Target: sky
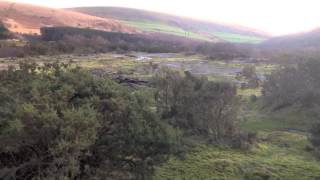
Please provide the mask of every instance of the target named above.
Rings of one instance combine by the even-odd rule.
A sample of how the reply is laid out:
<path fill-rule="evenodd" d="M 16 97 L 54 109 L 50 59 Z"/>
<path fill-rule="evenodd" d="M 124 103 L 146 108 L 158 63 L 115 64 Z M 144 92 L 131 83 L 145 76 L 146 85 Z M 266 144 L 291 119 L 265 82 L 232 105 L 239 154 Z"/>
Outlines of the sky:
<path fill-rule="evenodd" d="M 303 32 L 311 30 L 320 27 L 320 0 L 8 0 L 11 1 L 20 2 L 58 8 L 89 6 L 113 6 L 126 7 L 150 10 L 154 11 L 161 12 L 200 19 L 229 24 L 235 24 L 260 30 L 275 36 Z"/>

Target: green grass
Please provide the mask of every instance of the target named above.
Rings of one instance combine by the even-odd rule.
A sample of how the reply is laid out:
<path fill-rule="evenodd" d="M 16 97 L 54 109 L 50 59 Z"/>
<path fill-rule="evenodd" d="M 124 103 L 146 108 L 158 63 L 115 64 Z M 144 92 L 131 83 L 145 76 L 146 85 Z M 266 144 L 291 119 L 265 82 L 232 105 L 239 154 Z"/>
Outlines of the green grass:
<path fill-rule="evenodd" d="M 178 36 L 190 38 L 194 39 L 207 41 L 211 41 L 210 37 L 215 38 L 213 37 L 217 37 L 228 42 L 237 43 L 251 43 L 256 44 L 261 42 L 265 39 L 252 36 L 248 36 L 237 34 L 221 32 L 215 32 L 210 35 L 208 34 L 207 36 L 190 31 L 185 30 L 181 28 L 175 26 L 171 26 L 166 24 L 150 22 L 146 21 L 123 21 L 124 23 L 128 25 L 144 31 L 164 33 Z"/>
<path fill-rule="evenodd" d="M 239 118 L 241 121 L 239 125 L 244 129 L 248 131 L 257 133 L 258 140 L 256 144 L 248 151 L 210 145 L 206 145 L 199 143 L 182 158 L 171 156 L 167 162 L 156 168 L 153 180 L 182 180 L 186 179 L 195 180 L 201 179 L 210 180 L 314 180 L 320 178 L 320 161 L 316 159 L 312 153 L 305 150 L 305 146 L 310 146 L 308 139 L 308 134 L 304 131 L 309 128 L 310 122 L 304 120 L 307 119 L 306 114 L 302 114 L 298 109 L 293 108 L 276 112 L 262 111 L 258 102 L 250 102 L 249 97 L 252 95 L 260 96 L 262 91 L 258 88 L 254 89 L 238 90 L 238 94 L 242 96 Z"/>
<path fill-rule="evenodd" d="M 249 36 L 237 34 L 222 32 L 214 32 L 213 35 L 222 39 L 228 42 L 237 43 L 249 43 L 256 44 L 260 43 L 265 40 L 265 39 L 252 36 Z"/>
<path fill-rule="evenodd" d="M 196 147 L 182 159 L 171 157 L 168 162 L 157 168 L 153 180 L 178 180 L 188 179 L 223 180 L 251 180 L 249 179 L 262 180 L 266 179 L 273 180 L 313 180 L 320 176 L 320 162 L 316 161 L 311 155 L 303 150 L 308 143 L 306 136 L 300 134 L 285 132 L 265 132 L 260 136 L 265 136 L 266 140 L 263 142 L 259 143 L 249 151 L 243 151 L 226 148 L 222 148 L 206 145 L 200 145 Z"/>
<path fill-rule="evenodd" d="M 210 38 L 203 35 L 198 34 L 193 32 L 184 30 L 184 29 L 168 25 L 159 23 L 148 22 L 136 21 L 124 21 L 124 23 L 128 25 L 139 29 L 145 31 L 152 32 L 156 32 L 169 34 L 184 37 L 194 39 L 202 40 L 206 41 L 210 41 Z"/>

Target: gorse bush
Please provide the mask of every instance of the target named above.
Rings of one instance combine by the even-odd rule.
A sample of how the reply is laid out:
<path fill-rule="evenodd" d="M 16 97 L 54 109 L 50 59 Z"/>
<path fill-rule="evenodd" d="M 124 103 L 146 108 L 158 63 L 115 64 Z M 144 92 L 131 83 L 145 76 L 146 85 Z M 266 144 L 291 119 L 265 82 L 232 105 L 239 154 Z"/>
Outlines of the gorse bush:
<path fill-rule="evenodd" d="M 132 89 L 118 84 L 106 77 L 97 77 L 80 68 L 75 68 L 65 64 L 54 63 L 41 66 L 23 62 L 18 69 L 12 68 L 0 72 L 0 179 L 116 179 L 149 179 L 154 166 L 164 161 L 169 154 L 181 152 L 184 142 L 181 138 L 192 135 L 201 136 L 217 144 L 224 142 L 233 142 L 239 147 L 250 137 L 246 135 L 237 135 L 235 124 L 237 109 L 236 88 L 227 83 L 213 83 L 202 77 L 196 77 L 188 73 L 182 74 L 169 70 L 159 71 L 154 80 L 153 88 Z"/>
<path fill-rule="evenodd" d="M 163 155 L 169 153 L 174 141 L 169 131 L 171 127 L 163 124 L 152 109 L 153 105 L 152 99 L 140 92 L 130 90 L 117 84 L 110 80 L 102 78 L 94 77 L 85 71 L 78 68 L 73 68 L 63 64 L 48 64 L 41 67 L 31 64 L 21 64 L 19 69 L 11 68 L 0 73 L 0 179 L 92 179 L 96 178 L 127 179 L 142 179 L 150 173 L 154 164 L 161 161 Z"/>

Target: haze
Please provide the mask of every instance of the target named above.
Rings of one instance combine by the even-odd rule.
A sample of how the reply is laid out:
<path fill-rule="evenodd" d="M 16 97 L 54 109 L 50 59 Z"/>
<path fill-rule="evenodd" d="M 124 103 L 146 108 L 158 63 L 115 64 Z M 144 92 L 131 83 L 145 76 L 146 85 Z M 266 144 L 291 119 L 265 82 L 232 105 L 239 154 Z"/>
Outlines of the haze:
<path fill-rule="evenodd" d="M 213 21 L 222 23 L 233 24 L 254 28 L 271 34 L 272 35 L 282 35 L 308 31 L 319 27 L 320 12 L 318 9 L 320 2 L 316 0 L 259 0 L 243 0 L 239 1 L 233 0 L 193 0 L 189 1 L 181 0 L 159 0 L 110 0 L 106 1 L 102 0 L 24 0 L 14 0 L 12 1 L 41 5 L 51 7 L 60 8 L 86 6 L 117 6 L 143 9 L 167 13 Z"/>

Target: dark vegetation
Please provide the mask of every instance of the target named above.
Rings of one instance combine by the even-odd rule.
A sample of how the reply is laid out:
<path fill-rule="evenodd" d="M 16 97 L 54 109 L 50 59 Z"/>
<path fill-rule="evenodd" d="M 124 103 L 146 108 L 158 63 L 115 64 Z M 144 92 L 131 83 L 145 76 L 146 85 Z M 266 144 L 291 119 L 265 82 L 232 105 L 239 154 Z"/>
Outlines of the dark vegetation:
<path fill-rule="evenodd" d="M 236 127 L 238 107 L 238 100 L 235 87 L 228 83 L 220 82 L 210 82 L 207 78 L 194 76 L 187 71 L 183 74 L 164 69 L 155 76 L 156 98 L 157 108 L 162 118 L 175 128 L 183 129 L 186 134 L 206 137 L 208 141 L 219 143 L 227 143 L 238 148 L 245 148 L 248 138 L 240 139 L 239 132 Z"/>
<path fill-rule="evenodd" d="M 87 54 L 111 52 L 122 52 L 137 51 L 153 53 L 168 53 L 189 52 L 202 54 L 207 56 L 211 59 L 222 59 L 245 58 L 251 53 L 251 46 L 247 45 L 239 45 L 228 43 L 206 43 L 167 35 L 155 34 L 151 35 L 137 34 L 129 34 L 112 32 L 108 32 L 96 30 L 67 27 L 47 27 L 41 29 L 41 37 L 35 38 L 27 37 L 32 40 L 25 46 L 5 46 L 0 49 L 0 57 L 19 57 L 41 55 L 70 54 L 70 53 L 81 54 Z"/>
<path fill-rule="evenodd" d="M 117 50 L 124 51 L 132 51 L 155 52 L 178 52 L 183 50 L 183 47 L 179 41 L 168 41 L 157 39 L 140 34 L 130 34 L 111 32 L 107 32 L 95 30 L 66 27 L 56 28 L 42 28 L 41 31 L 42 36 L 42 40 L 47 41 L 61 41 L 67 43 L 72 48 L 76 48 L 88 46 L 90 42 L 93 44 L 97 42 L 99 44 L 91 48 L 98 51 L 113 51 Z M 99 45 L 100 41 L 101 45 Z M 103 49 L 99 49 L 99 47 Z M 88 43 L 85 42 L 88 41 Z"/>
<path fill-rule="evenodd" d="M 0 21 L 0 40 L 5 39 L 6 39 L 10 38 L 10 34 L 9 30 L 5 27 L 3 23 Z"/>
<path fill-rule="evenodd" d="M 165 70 L 160 72 L 155 78 L 153 88 L 132 89 L 118 84 L 106 77 L 97 77 L 80 68 L 73 68 L 65 64 L 46 64 L 40 67 L 34 64 L 23 64 L 17 69 L 11 68 L 0 72 L 0 139 L 1 143 L 0 152 L 0 179 L 131 179 L 147 179 L 152 172 L 153 166 L 162 162 L 168 154 L 181 152 L 185 139 L 195 135 L 208 139 L 207 143 L 233 145 L 240 148 L 247 140 L 236 131 L 237 100 L 234 86 L 224 83 L 214 83 L 202 78 L 196 77 L 189 74 L 181 75 L 177 73 Z"/>
<path fill-rule="evenodd" d="M 261 82 L 261 81 L 258 76 L 256 70 L 255 66 L 251 65 L 246 65 L 238 75 L 236 78 L 239 80 L 245 79 L 246 83 L 242 83 L 241 86 L 242 89 L 251 88 L 258 88 Z"/>
<path fill-rule="evenodd" d="M 283 36 L 272 38 L 260 44 L 260 48 L 264 50 L 263 54 L 270 59 L 275 61 L 279 61 L 284 63 L 301 63 L 307 60 L 319 60 L 320 55 L 319 51 L 320 43 L 320 32 L 318 28 L 316 30 L 305 33 L 295 34 L 293 35 Z"/>
<path fill-rule="evenodd" d="M 266 41 L 261 45 L 270 48 L 297 48 L 308 47 L 306 48 L 315 47 L 319 47 L 320 45 L 320 41 L 319 43 L 320 37 L 320 30 L 318 29 L 305 33 L 302 33 L 291 35 L 276 37 Z"/>
<path fill-rule="evenodd" d="M 308 119 L 312 119 L 312 127 L 310 131 L 311 135 L 309 139 L 314 146 L 316 154 L 320 155 L 320 124 L 319 120 L 320 116 L 319 110 L 320 104 L 320 77 L 319 73 L 320 67 L 320 61 L 308 61 L 300 64 L 283 68 L 275 72 L 268 76 L 266 81 L 263 86 L 262 96 L 264 105 L 269 108 L 274 112 L 284 109 L 297 108 L 299 112 L 304 114 L 304 119 L 301 119 L 301 121 L 308 121 Z"/>
<path fill-rule="evenodd" d="M 41 31 L 42 36 L 37 39 L 33 38 L 33 41 L 22 47 L 18 46 L 7 46 L 0 49 L 0 57 L 18 57 L 40 55 L 70 54 L 72 53 L 79 54 L 85 54 L 102 53 L 114 51 L 121 52 L 135 51 L 152 52 L 179 52 L 185 50 L 181 42 L 173 40 L 168 41 L 155 39 L 148 36 L 137 34 L 130 34 L 111 32 L 77 28 L 65 27 L 57 27 L 53 28 L 42 28 Z"/>
<path fill-rule="evenodd" d="M 194 47 L 193 50 L 194 52 L 208 56 L 209 59 L 214 60 L 231 60 L 237 58 L 247 58 L 252 57 L 253 53 L 253 48 L 251 45 L 241 44 L 221 43 L 203 43 Z"/>
<path fill-rule="evenodd" d="M 273 110 L 277 110 L 291 106 L 297 105 L 303 108 L 308 108 L 313 107 L 320 104 L 320 76 L 319 72 L 320 66 L 320 61 L 308 61 L 310 62 L 300 64 L 296 66 L 285 67 L 273 73 L 269 76 L 267 76 L 267 79 L 263 86 L 263 95 L 264 101 L 266 105 L 272 107 Z"/>
<path fill-rule="evenodd" d="M 133 92 L 107 79 L 97 78 L 80 69 L 70 69 L 65 65 L 53 64 L 40 67 L 28 64 L 22 64 L 19 70 L 11 69 L 1 72 L 0 76 L 1 82 L 1 114 L 0 130 L 1 148 L 0 159 L 1 179 L 31 179 L 36 178 L 45 179 L 49 178 L 58 179 L 84 179 L 97 177 L 112 177 L 122 170 L 122 175 L 128 176 L 131 171 L 137 177 L 145 175 L 153 163 L 158 161 L 158 157 L 169 152 L 174 142 L 166 127 L 151 109 L 150 99 L 140 92 Z"/>

